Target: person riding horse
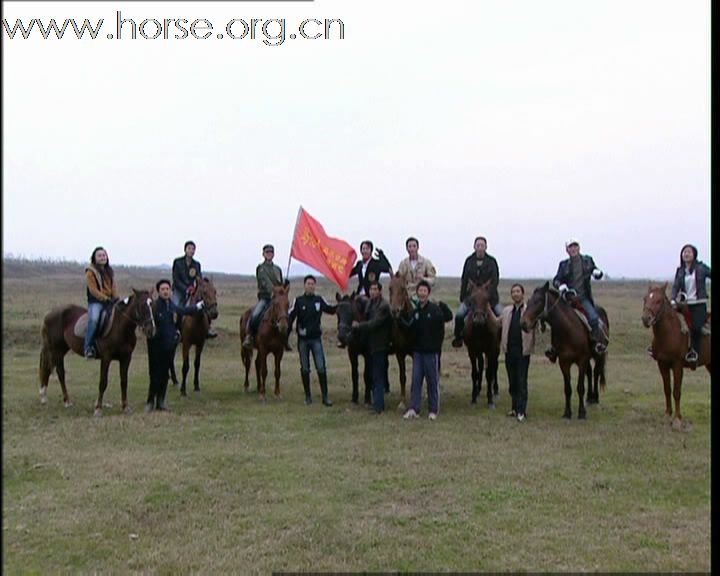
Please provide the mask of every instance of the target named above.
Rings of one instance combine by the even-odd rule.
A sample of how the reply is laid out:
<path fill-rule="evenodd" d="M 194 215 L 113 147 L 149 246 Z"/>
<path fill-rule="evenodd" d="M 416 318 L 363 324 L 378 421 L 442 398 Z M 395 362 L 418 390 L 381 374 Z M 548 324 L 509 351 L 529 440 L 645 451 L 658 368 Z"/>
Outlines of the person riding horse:
<path fill-rule="evenodd" d="M 193 258 L 197 247 L 191 239 L 184 243 L 184 255 L 177 258 L 173 261 L 172 272 L 172 300 L 175 305 L 181 307 L 186 305 L 188 300 L 197 287 L 197 283 L 202 279 L 201 264 Z M 211 338 L 217 337 L 217 333 L 211 327 L 206 337 Z M 180 320 L 178 318 L 178 330 Z"/>
<path fill-rule="evenodd" d="M 604 274 L 602 270 L 598 268 L 590 255 L 580 254 L 580 246 L 577 239 L 572 238 L 564 244 L 569 257 L 559 263 L 558 270 L 553 280 L 553 284 L 560 292 L 563 297 L 574 296 L 580 303 L 585 312 L 589 324 L 591 328 L 591 338 L 594 342 L 595 351 L 601 355 L 606 349 L 607 340 L 599 325 L 599 318 L 592 295 L 591 284 L 591 278 L 598 280 L 602 278 Z M 557 357 L 557 352 L 551 347 L 544 353 L 553 363 Z"/>
<path fill-rule="evenodd" d="M 88 304 L 88 321 L 84 344 L 84 355 L 86 359 L 96 358 L 96 353 L 94 347 L 95 333 L 99 323 L 101 314 L 104 308 L 109 309 L 118 299 L 117 289 L 114 280 L 114 271 L 110 265 L 106 250 L 99 246 L 94 249 L 91 256 L 90 263 L 85 269 L 87 298 Z"/>
<path fill-rule="evenodd" d="M 409 237 L 406 241 L 406 249 L 409 256 L 400 262 L 398 270 L 400 277 L 404 278 L 407 284 L 407 291 L 414 305 L 417 305 L 419 301 L 416 291 L 416 287 L 421 280 L 426 281 L 431 288 L 434 286 L 437 274 L 434 266 L 429 258 L 424 257 L 418 253 L 419 245 L 418 239 L 414 237 Z"/>
<path fill-rule="evenodd" d="M 392 274 L 392 267 L 384 253 L 380 248 L 376 249 L 377 258 L 373 258 L 374 245 L 371 241 L 365 240 L 360 244 L 361 260 L 357 261 L 350 273 L 349 277 L 358 276 L 358 286 L 357 295 L 365 297 L 369 297 L 369 287 L 372 282 L 379 281 L 381 273 Z"/>
<path fill-rule="evenodd" d="M 698 249 L 689 243 L 681 248 L 680 265 L 676 270 L 672 289 L 671 304 L 675 307 L 682 304 L 687 305 L 691 321 L 689 347 L 685 360 L 692 364 L 698 363 L 698 353 L 701 349 L 702 335 L 702 329 L 706 321 L 707 307 L 707 296 L 706 281 L 711 278 L 711 269 L 701 261 L 697 260 Z"/>
<path fill-rule="evenodd" d="M 501 315 L 503 307 L 499 302 L 498 286 L 499 282 L 499 267 L 496 259 L 486 252 L 487 246 L 487 241 L 485 237 L 479 236 L 474 239 L 474 252 L 465 259 L 462 273 L 460 297 L 460 305 L 455 314 L 454 338 L 451 346 L 458 348 L 463 345 L 463 338 L 465 319 L 469 310 L 466 299 L 470 294 L 468 287 L 470 281 L 479 286 L 490 280 L 489 290 L 490 304 L 497 318 Z"/>
<path fill-rule="evenodd" d="M 264 261 L 256 267 L 256 276 L 258 288 L 258 301 L 251 314 L 248 324 L 248 333 L 242 344 L 245 349 L 252 350 L 259 325 L 262 318 L 263 314 L 269 305 L 272 298 L 272 288 L 275 286 L 289 285 L 289 281 L 283 282 L 282 273 L 280 267 L 273 263 L 274 253 L 274 246 L 270 244 L 266 244 L 262 248 Z M 287 341 L 284 348 L 289 351 L 292 349 Z"/>

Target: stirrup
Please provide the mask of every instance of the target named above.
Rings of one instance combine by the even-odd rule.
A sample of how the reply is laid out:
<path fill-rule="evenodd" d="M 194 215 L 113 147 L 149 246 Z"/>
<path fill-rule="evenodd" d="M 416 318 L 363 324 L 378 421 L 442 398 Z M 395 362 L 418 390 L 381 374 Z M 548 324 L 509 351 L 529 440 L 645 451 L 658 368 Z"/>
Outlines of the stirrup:
<path fill-rule="evenodd" d="M 685 360 L 690 363 L 697 363 L 699 359 L 699 355 L 694 349 L 690 349 L 685 356 Z"/>

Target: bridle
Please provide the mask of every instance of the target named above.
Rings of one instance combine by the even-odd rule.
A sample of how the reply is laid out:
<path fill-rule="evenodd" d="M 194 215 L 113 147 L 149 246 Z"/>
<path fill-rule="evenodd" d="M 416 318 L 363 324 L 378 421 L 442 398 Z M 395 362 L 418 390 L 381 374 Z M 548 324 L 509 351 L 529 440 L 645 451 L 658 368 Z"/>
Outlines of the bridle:
<path fill-rule="evenodd" d="M 549 322 L 549 318 L 550 314 L 554 309 L 558 305 L 563 298 L 559 294 L 556 300 L 552 305 L 549 305 L 549 297 L 550 291 L 549 289 L 545 291 L 544 299 L 544 303 L 542 312 L 533 320 L 532 327 L 534 328 L 538 322 Z"/>
<path fill-rule="evenodd" d="M 663 297 L 661 301 L 661 305 L 657 313 L 653 313 L 648 306 L 644 302 L 643 310 L 643 314 L 647 313 L 651 320 L 649 324 L 649 328 L 655 325 L 665 311 L 667 305 L 666 303 L 666 299 L 663 294 Z M 651 295 L 655 292 L 650 292 Z"/>
<path fill-rule="evenodd" d="M 273 304 L 273 301 L 271 300 L 270 308 L 271 307 L 270 313 L 270 317 L 273 327 L 277 329 L 279 326 L 280 322 L 284 319 L 289 321 L 289 316 L 288 312 L 282 312 L 278 315 L 272 320 L 274 312 L 273 308 L 279 307 L 277 303 Z"/>
<path fill-rule="evenodd" d="M 118 306 L 122 300 L 113 304 L 113 310 L 117 310 L 118 314 L 119 314 L 127 319 L 137 327 L 138 326 L 142 325 L 143 321 L 140 314 L 141 307 L 136 304 L 133 304 L 134 314 L 130 315 L 125 312 L 124 309 Z M 152 300 L 149 296 L 146 300 L 146 306 L 148 307 L 149 317 L 151 321 L 154 334 L 156 330 L 156 326 L 152 309 Z M 127 305 L 129 305 L 132 299 L 135 298 L 135 294 L 127 298 Z"/>

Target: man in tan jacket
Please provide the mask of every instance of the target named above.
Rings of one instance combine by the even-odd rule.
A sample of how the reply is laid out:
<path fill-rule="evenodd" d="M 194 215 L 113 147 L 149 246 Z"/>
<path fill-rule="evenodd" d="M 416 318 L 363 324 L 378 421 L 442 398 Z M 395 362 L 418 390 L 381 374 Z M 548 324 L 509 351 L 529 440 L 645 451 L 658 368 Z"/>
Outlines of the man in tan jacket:
<path fill-rule="evenodd" d="M 530 332 L 523 331 L 519 323 L 526 306 L 524 300 L 524 287 L 520 284 L 516 283 L 511 286 L 511 296 L 514 306 L 508 306 L 503 309 L 501 316 L 502 323 L 501 344 L 501 349 L 505 356 L 505 361 L 512 400 L 512 410 L 507 414 L 522 422 L 526 416 L 528 391 L 527 382 L 530 358 L 535 346 L 536 329 Z"/>
<path fill-rule="evenodd" d="M 436 279 L 436 270 L 430 259 L 424 257 L 418 254 L 419 244 L 418 238 L 410 237 L 406 241 L 406 249 L 409 256 L 401 261 L 398 269 L 399 275 L 406 280 L 408 293 L 413 301 L 417 303 L 416 287 L 420 280 L 425 280 L 430 286 L 432 290 Z"/>

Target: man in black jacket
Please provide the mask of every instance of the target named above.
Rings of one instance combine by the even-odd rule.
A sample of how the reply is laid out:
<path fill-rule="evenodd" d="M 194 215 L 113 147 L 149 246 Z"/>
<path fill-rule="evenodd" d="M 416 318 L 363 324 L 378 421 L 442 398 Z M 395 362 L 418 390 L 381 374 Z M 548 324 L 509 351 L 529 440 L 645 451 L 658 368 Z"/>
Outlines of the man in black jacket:
<path fill-rule="evenodd" d="M 367 312 L 367 320 L 362 322 L 352 321 L 353 330 L 361 333 L 365 332 L 368 336 L 368 346 L 373 384 L 373 408 L 375 413 L 380 415 L 384 410 L 384 396 L 386 385 L 388 366 L 388 350 L 390 342 L 392 322 L 390 306 L 387 301 L 382 298 L 381 284 L 375 280 L 369 283 L 369 291 L 370 301 Z"/>
<path fill-rule="evenodd" d="M 186 307 L 176 305 L 171 298 L 171 285 L 169 280 L 164 279 L 157 282 L 156 287 L 158 298 L 155 302 L 153 313 L 156 330 L 154 337 L 147 339 L 150 382 L 145 412 L 149 412 L 155 409 L 162 411 L 166 409 L 165 402 L 170 366 L 177 340 L 177 332 L 173 317 L 173 313 L 180 315 L 197 313 L 203 309 L 205 303 L 201 300 L 193 306 Z"/>
<path fill-rule="evenodd" d="M 357 294 L 365 297 L 369 296 L 369 287 L 371 282 L 379 281 L 381 273 L 392 274 L 392 268 L 388 260 L 381 249 L 377 248 L 377 258 L 372 257 L 374 246 L 371 241 L 366 240 L 361 243 L 360 249 L 361 253 L 361 260 L 358 260 L 350 273 L 350 279 L 354 276 L 358 276 L 358 287 Z"/>
<path fill-rule="evenodd" d="M 566 250 L 569 257 L 559 263 L 557 274 L 553 280 L 553 284 L 563 296 L 570 294 L 578 298 L 585 311 L 592 330 L 592 337 L 595 342 L 595 351 L 603 354 L 607 345 L 606 339 L 599 326 L 599 318 L 592 295 L 591 284 L 591 278 L 598 280 L 603 277 L 603 271 L 596 266 L 591 256 L 580 254 L 579 242 L 574 238 L 566 241 Z M 545 353 L 552 361 L 554 354 L 552 349 Z"/>
<path fill-rule="evenodd" d="M 490 280 L 489 292 L 490 304 L 496 316 L 500 316 L 503 308 L 499 301 L 498 289 L 499 277 L 499 269 L 496 259 L 486 252 L 487 244 L 487 239 L 479 235 L 474 242 L 474 252 L 466 258 L 463 268 L 461 280 L 460 305 L 455 315 L 454 338 L 452 342 L 452 347 L 461 347 L 463 343 L 463 335 L 465 318 L 468 312 L 468 307 L 465 301 L 470 295 L 468 287 L 470 279 L 478 286 Z"/>
<path fill-rule="evenodd" d="M 175 305 L 181 307 L 185 305 L 188 299 L 196 288 L 198 283 L 202 278 L 201 264 L 193 258 L 196 251 L 196 246 L 194 242 L 190 240 L 184 244 L 184 255 L 177 258 L 173 261 L 172 270 L 172 300 Z M 210 326 L 208 333 L 208 338 L 213 338 L 217 337 L 217 332 Z"/>
<path fill-rule="evenodd" d="M 292 331 L 293 322 L 297 319 L 298 348 L 301 367 L 301 377 L 305 394 L 305 404 L 308 405 L 312 403 L 310 384 L 310 352 L 312 354 L 320 385 L 323 406 L 332 406 L 332 402 L 329 400 L 326 367 L 321 335 L 322 335 L 321 323 L 322 313 L 335 314 L 336 306 L 328 304 L 324 298 L 315 294 L 316 279 L 312 274 L 304 277 L 304 294 L 296 298 L 289 313 L 289 331 Z"/>
<path fill-rule="evenodd" d="M 427 380 L 428 391 L 429 419 L 436 420 L 439 410 L 438 361 L 444 334 L 444 323 L 453 320 L 453 313 L 444 302 L 434 303 L 429 301 L 431 286 L 426 280 L 421 279 L 416 286 L 416 292 L 418 299 L 418 304 L 410 321 L 400 320 L 413 330 L 414 334 L 413 367 L 411 391 L 411 406 L 404 415 L 405 419 L 417 418 L 420 412 L 421 396 L 423 379 Z"/>

